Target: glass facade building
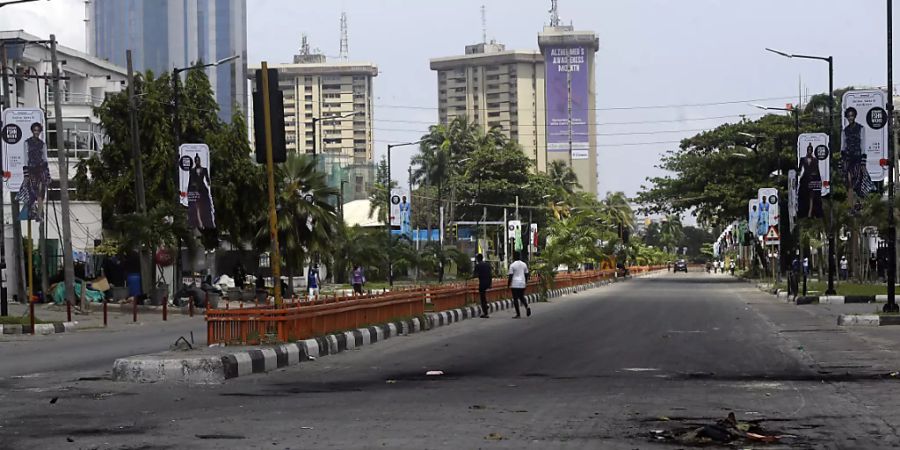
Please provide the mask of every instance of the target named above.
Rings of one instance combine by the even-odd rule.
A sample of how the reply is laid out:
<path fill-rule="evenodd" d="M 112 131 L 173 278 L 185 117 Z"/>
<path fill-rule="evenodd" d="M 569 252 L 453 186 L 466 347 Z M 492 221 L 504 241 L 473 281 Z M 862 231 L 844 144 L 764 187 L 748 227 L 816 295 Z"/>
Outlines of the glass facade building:
<path fill-rule="evenodd" d="M 125 50 L 132 49 L 135 70 L 142 71 L 151 70 L 156 74 L 190 66 L 197 62 L 209 63 L 238 54 L 240 59 L 207 70 L 220 110 L 219 117 L 229 122 L 235 107 L 246 112 L 247 48 L 246 0 L 91 0 L 88 4 L 89 35 L 88 50 L 93 55 L 124 67 L 126 63 Z"/>

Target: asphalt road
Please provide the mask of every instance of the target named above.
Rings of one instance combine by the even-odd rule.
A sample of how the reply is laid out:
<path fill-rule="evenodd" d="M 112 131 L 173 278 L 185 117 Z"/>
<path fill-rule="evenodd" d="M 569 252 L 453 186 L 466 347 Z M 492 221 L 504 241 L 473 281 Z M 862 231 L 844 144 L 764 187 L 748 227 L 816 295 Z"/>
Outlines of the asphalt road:
<path fill-rule="evenodd" d="M 156 319 L 146 322 L 129 323 L 119 320 L 108 329 L 94 328 L 44 336 L 18 335 L 0 335 L 0 380 L 11 377 L 48 377 L 56 375 L 65 379 L 76 373 L 83 372 L 95 373 L 111 370 L 112 362 L 117 358 L 141 354 L 167 351 L 180 335 L 189 339 L 192 332 L 196 343 L 206 344 L 206 325 L 202 317 L 189 318 L 179 314 L 172 314 L 167 323 Z"/>
<path fill-rule="evenodd" d="M 781 441 L 765 448 L 896 448 L 900 443 L 896 429 L 900 404 L 882 393 L 899 385 L 878 366 L 860 363 L 865 357 L 890 364 L 900 360 L 873 337 L 835 328 L 830 317 L 817 311 L 784 304 L 726 276 L 691 273 L 639 279 L 535 305 L 533 317 L 515 320 L 506 312 L 384 342 L 265 375 L 239 378 L 220 386 L 134 385 L 101 380 L 78 380 L 62 372 L 44 376 L 0 380 L 0 448 L 246 448 L 291 449 L 413 448 L 417 449 L 568 448 L 636 449 L 685 447 L 654 439 L 653 431 L 713 423 L 734 411 L 739 420 L 754 420 Z M 444 371 L 442 376 L 425 376 L 430 369 Z M 840 365 L 853 354 L 854 364 Z"/>

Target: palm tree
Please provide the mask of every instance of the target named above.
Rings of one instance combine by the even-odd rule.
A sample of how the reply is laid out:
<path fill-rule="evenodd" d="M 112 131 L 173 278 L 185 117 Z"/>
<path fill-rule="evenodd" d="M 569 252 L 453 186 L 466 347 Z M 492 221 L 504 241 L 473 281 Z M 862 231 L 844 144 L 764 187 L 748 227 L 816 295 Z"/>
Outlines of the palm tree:
<path fill-rule="evenodd" d="M 623 192 L 616 192 L 614 193 L 608 192 L 606 198 L 601 202 L 603 214 L 609 219 L 609 224 L 615 228 L 618 236 L 622 241 L 626 241 L 634 227 L 634 214 L 629 201 Z"/>
<path fill-rule="evenodd" d="M 665 246 L 667 251 L 671 253 L 677 253 L 677 244 L 680 242 L 684 235 L 681 219 L 678 215 L 673 214 L 668 216 L 667 216 L 660 226 L 660 240 Z"/>
<path fill-rule="evenodd" d="M 547 174 L 554 186 L 561 187 L 565 194 L 569 195 L 573 195 L 577 189 L 581 189 L 582 186 L 579 183 L 577 177 L 572 168 L 563 161 L 557 160 L 551 162 L 547 169 Z"/>
<path fill-rule="evenodd" d="M 316 252 L 329 253 L 332 249 L 334 244 L 333 240 L 338 231 L 339 221 L 335 207 L 328 203 L 328 199 L 339 194 L 338 190 L 327 185 L 324 173 L 316 172 L 314 160 L 306 155 L 290 154 L 285 163 L 276 169 L 276 201 L 278 212 L 277 228 L 279 235 L 279 242 L 282 253 L 282 262 L 291 280 L 296 270 L 300 270 L 311 255 Z M 272 250 L 269 232 L 268 217 L 260 219 L 259 230 L 256 237 L 257 244 L 260 249 Z"/>

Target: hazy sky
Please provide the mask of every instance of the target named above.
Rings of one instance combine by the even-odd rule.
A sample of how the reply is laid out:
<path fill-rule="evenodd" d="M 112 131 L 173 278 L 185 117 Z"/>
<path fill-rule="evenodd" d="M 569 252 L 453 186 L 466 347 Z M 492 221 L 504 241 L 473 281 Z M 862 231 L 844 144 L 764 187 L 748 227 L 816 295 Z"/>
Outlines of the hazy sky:
<path fill-rule="evenodd" d="M 745 115 L 754 119 L 762 113 L 748 102 L 777 106 L 796 101 L 799 91 L 814 93 L 827 90 L 827 65 L 823 62 L 787 59 L 764 51 L 765 46 L 794 52 L 835 57 L 835 86 L 885 86 L 885 0 L 642 0 L 559 0 L 563 21 L 573 21 L 576 28 L 595 31 L 600 38 L 596 75 L 598 119 L 599 192 L 621 190 L 633 196 L 647 177 L 662 174 L 654 167 L 661 153 L 676 147 L 678 140 Z M 462 54 L 465 45 L 481 41 L 481 4 L 487 8 L 488 35 L 512 49 L 537 49 L 537 34 L 548 19 L 550 1 L 538 0 L 349 0 L 337 1 L 277 0 L 248 0 L 248 46 L 250 61 L 289 62 L 299 46 L 301 33 L 308 33 L 312 46 L 331 56 L 339 53 L 339 20 L 341 11 L 348 12 L 350 59 L 375 62 L 381 71 L 375 82 L 376 156 L 380 158 L 387 144 L 417 140 L 437 118 L 436 74 L 429 69 L 429 58 Z M 83 1 L 77 0 L 51 0 L 0 9 L 0 29 L 23 29 L 43 37 L 54 31 L 64 45 L 84 49 Z M 411 148 L 394 150 L 394 177 L 405 182 Z M 852 2 L 854 14 L 845 13 Z"/>

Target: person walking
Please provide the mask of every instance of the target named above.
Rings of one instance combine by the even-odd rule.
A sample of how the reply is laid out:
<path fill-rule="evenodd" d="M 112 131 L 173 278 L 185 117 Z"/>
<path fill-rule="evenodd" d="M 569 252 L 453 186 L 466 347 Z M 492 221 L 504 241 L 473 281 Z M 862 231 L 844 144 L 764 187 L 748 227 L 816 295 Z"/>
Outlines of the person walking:
<path fill-rule="evenodd" d="M 529 275 L 529 270 L 527 264 L 521 260 L 520 252 L 515 251 L 513 255 L 514 261 L 509 267 L 508 276 L 508 287 L 512 290 L 513 301 L 516 312 L 515 318 L 521 318 L 519 302 L 525 307 L 527 316 L 531 316 L 531 310 L 527 303 L 525 296 L 525 292 Z"/>
<path fill-rule="evenodd" d="M 309 268 L 307 276 L 307 283 L 309 298 L 310 300 L 314 300 L 319 296 L 320 280 L 318 267 L 318 263 Z"/>
<path fill-rule="evenodd" d="M 363 270 L 357 263 L 354 267 L 353 271 L 351 275 L 351 282 L 353 289 L 354 295 L 363 295 L 363 286 L 366 282 Z"/>
<path fill-rule="evenodd" d="M 846 281 L 849 276 L 849 263 L 845 254 L 841 259 L 839 264 L 840 270 L 840 279 Z"/>
<path fill-rule="evenodd" d="M 734 260 L 733 258 L 730 262 L 730 272 L 731 276 L 734 276 L 735 274 L 736 265 Z"/>
<path fill-rule="evenodd" d="M 482 313 L 480 317 L 485 318 L 489 317 L 488 313 L 489 309 L 487 302 L 487 291 L 492 287 L 492 270 L 490 264 L 484 261 L 484 256 L 480 253 L 476 255 L 476 262 L 473 273 L 473 278 L 477 278 L 479 282 L 478 288 L 480 299 Z"/>

